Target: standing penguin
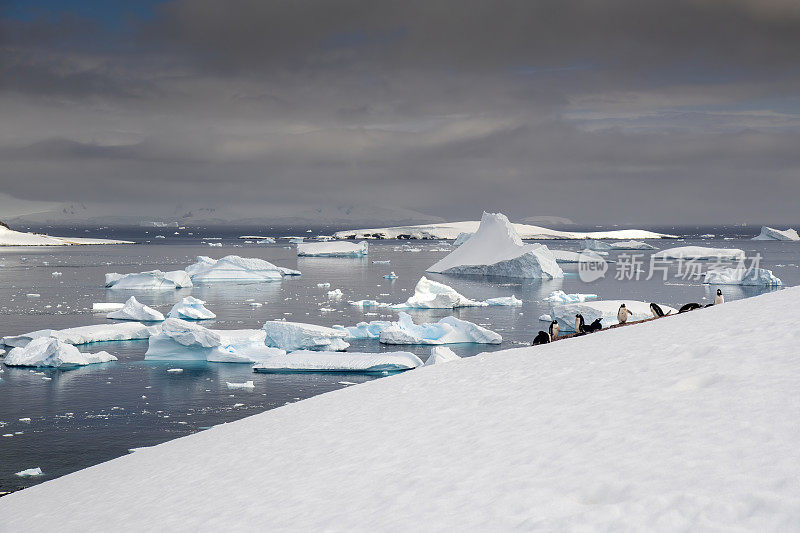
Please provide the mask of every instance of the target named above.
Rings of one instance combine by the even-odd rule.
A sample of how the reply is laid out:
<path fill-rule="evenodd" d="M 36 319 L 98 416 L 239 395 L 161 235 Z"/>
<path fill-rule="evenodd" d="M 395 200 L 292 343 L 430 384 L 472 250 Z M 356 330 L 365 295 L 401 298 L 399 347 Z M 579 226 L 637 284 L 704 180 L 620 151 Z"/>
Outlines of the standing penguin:
<path fill-rule="evenodd" d="M 631 313 L 627 308 L 625 303 L 622 303 L 618 311 L 617 317 L 619 324 L 625 324 L 628 318 Z"/>
<path fill-rule="evenodd" d="M 650 303 L 650 309 L 654 317 L 659 318 L 665 316 L 665 315 L 663 311 L 659 305 L 655 303 Z"/>
<path fill-rule="evenodd" d="M 559 331 L 559 326 L 557 321 L 553 320 L 549 326 L 549 330 L 550 340 L 553 341 L 557 340 Z"/>
<path fill-rule="evenodd" d="M 550 336 L 547 332 L 543 331 L 539 331 L 532 343 L 533 346 L 549 343 L 550 341 Z"/>
<path fill-rule="evenodd" d="M 714 302 L 715 305 L 724 303 L 725 299 L 722 293 L 721 289 L 718 288 L 716 292 L 716 296 Z"/>
<path fill-rule="evenodd" d="M 583 316 L 580 314 L 576 314 L 575 321 L 575 329 L 576 333 L 581 334 L 585 333 L 585 322 Z"/>

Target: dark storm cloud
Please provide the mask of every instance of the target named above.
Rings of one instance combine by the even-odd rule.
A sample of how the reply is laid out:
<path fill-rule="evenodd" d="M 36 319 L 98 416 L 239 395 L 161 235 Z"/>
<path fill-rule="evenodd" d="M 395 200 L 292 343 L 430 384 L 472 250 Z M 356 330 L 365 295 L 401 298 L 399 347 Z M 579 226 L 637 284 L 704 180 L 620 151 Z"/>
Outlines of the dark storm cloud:
<path fill-rule="evenodd" d="M 476 218 L 481 209 L 503 210 L 513 216 L 562 215 L 584 222 L 624 223 L 709 221 L 794 222 L 800 183 L 800 68 L 800 9 L 791 1 L 565 2 L 448 2 L 287 2 L 186 0 L 159 4 L 151 17 L 126 19 L 124 25 L 62 13 L 25 19 L 6 17 L 0 25 L 0 151 L 3 192 L 30 199 L 105 201 L 123 196 L 138 201 L 252 202 L 305 204 L 340 203 L 392 204 L 450 217 Z"/>

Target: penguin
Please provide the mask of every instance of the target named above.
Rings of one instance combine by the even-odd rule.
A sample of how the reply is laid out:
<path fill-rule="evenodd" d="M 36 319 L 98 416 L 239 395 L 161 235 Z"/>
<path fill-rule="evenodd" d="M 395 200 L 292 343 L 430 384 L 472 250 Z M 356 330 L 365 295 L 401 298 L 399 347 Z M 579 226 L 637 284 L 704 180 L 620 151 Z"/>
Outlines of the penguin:
<path fill-rule="evenodd" d="M 628 318 L 631 313 L 627 308 L 625 303 L 622 303 L 618 311 L 617 317 L 620 324 L 625 324 Z"/>
<path fill-rule="evenodd" d="M 725 303 L 725 299 L 722 293 L 721 289 L 718 288 L 716 292 L 716 296 L 714 302 L 715 305 Z"/>
<path fill-rule="evenodd" d="M 665 315 L 663 311 L 659 305 L 655 303 L 650 303 L 650 309 L 654 317 L 659 318 L 665 316 Z"/>
<path fill-rule="evenodd" d="M 553 320 L 550 325 L 549 328 L 549 333 L 551 342 L 557 340 L 559 331 L 559 326 L 557 321 Z"/>
<path fill-rule="evenodd" d="M 587 333 L 590 333 L 602 330 L 602 325 L 601 320 L 602 319 L 598 318 L 589 325 L 584 328 Z"/>
<path fill-rule="evenodd" d="M 679 313 L 682 313 L 687 312 L 693 310 L 699 309 L 703 307 L 701 304 L 697 303 L 688 303 L 684 305 L 679 309 Z"/>
<path fill-rule="evenodd" d="M 705 305 L 702 307 L 707 308 L 715 305 L 714 304 L 714 303 L 710 303 Z"/>
<path fill-rule="evenodd" d="M 575 321 L 575 329 L 576 333 L 581 334 L 582 334 L 586 333 L 585 328 L 585 324 L 583 316 L 580 314 L 576 314 Z"/>
<path fill-rule="evenodd" d="M 533 346 L 549 343 L 551 341 L 550 336 L 547 332 L 540 330 L 534 339 L 532 343 Z"/>

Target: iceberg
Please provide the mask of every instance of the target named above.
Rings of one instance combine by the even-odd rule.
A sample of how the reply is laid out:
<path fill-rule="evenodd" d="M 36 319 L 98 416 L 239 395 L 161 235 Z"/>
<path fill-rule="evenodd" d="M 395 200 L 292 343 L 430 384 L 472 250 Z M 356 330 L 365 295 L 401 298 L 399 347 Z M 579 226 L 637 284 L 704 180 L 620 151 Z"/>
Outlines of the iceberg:
<path fill-rule="evenodd" d="M 114 324 L 100 324 L 57 330 L 47 329 L 16 336 L 4 336 L 1 342 L 7 346 L 18 347 L 26 346 L 32 340 L 43 337 L 54 337 L 67 344 L 78 345 L 96 342 L 137 340 L 147 339 L 152 335 L 160 331 L 160 325 L 149 326 L 136 322 L 126 322 Z"/>
<path fill-rule="evenodd" d="M 442 344 L 465 343 L 498 344 L 502 343 L 502 335 L 470 322 L 453 317 L 446 317 L 435 323 L 415 324 L 409 314 L 400 311 L 399 319 L 389 327 L 381 331 L 379 338 L 381 343 L 388 344 L 428 344 L 435 345 Z"/>
<path fill-rule="evenodd" d="M 515 297 L 515 295 L 512 295 L 508 297 L 501 297 L 486 299 L 485 303 L 490 306 L 510 306 L 515 307 L 522 306 L 523 302 Z"/>
<path fill-rule="evenodd" d="M 379 339 L 381 331 L 392 326 L 394 322 L 388 321 L 373 321 L 369 322 L 359 322 L 356 326 L 346 327 L 334 324 L 333 329 L 345 332 L 347 340 L 356 339 Z"/>
<path fill-rule="evenodd" d="M 226 382 L 226 385 L 229 390 L 251 390 L 255 388 L 254 381 L 250 380 L 242 383 L 238 383 Z"/>
<path fill-rule="evenodd" d="M 265 345 L 288 351 L 303 350 L 336 351 L 344 351 L 350 346 L 344 339 L 347 335 L 346 331 L 312 324 L 275 320 L 266 322 L 262 328 L 266 334 Z"/>
<path fill-rule="evenodd" d="M 597 298 L 597 294 L 586 294 L 578 293 L 568 294 L 561 290 L 557 290 L 550 293 L 549 296 L 545 298 L 546 301 L 556 303 L 574 303 L 583 302 L 589 299 L 593 299 Z"/>
<path fill-rule="evenodd" d="M 586 238 L 583 243 L 583 247 L 585 250 L 600 251 L 607 251 L 612 249 L 612 246 L 610 244 L 594 239 L 590 239 Z"/>
<path fill-rule="evenodd" d="M 204 306 L 205 301 L 189 296 L 184 298 L 179 302 L 175 304 L 169 312 L 167 317 L 172 318 L 176 318 L 184 320 L 204 320 L 217 318 L 215 314 Z"/>
<path fill-rule="evenodd" d="M 392 308 L 442 309 L 450 309 L 464 307 L 486 306 L 486 303 L 472 300 L 465 297 L 446 284 L 430 280 L 423 276 L 418 282 L 415 287 L 413 296 L 409 297 L 405 303 L 393 305 Z"/>
<path fill-rule="evenodd" d="M 780 230 L 772 228 L 766 226 L 762 226 L 760 234 L 751 240 L 769 240 L 792 241 L 800 241 L 800 236 L 796 230 L 791 228 L 784 230 Z"/>
<path fill-rule="evenodd" d="M 460 233 L 459 233 L 455 240 L 453 244 L 453 246 L 457 247 L 464 243 L 465 242 L 470 238 L 472 237 L 473 233 L 462 232 Z"/>
<path fill-rule="evenodd" d="M 436 346 L 431 349 L 431 354 L 424 364 L 424 366 L 429 366 L 448 362 L 461 359 L 458 355 L 454 353 L 451 349 L 445 346 Z"/>
<path fill-rule="evenodd" d="M 118 244 L 135 244 L 131 241 L 115 240 L 107 239 L 55 237 L 42 234 L 16 231 L 9 228 L 0 222 L 0 246 L 55 246 L 78 245 L 95 245 Z"/>
<path fill-rule="evenodd" d="M 475 235 L 438 262 L 427 269 L 428 272 L 437 273 L 511 277 L 516 278 L 537 278 L 550 279 L 563 277 L 563 272 L 557 263 L 555 258 L 546 246 L 539 244 L 524 244 L 505 215 L 484 213 Z"/>
<path fill-rule="evenodd" d="M 600 317 L 604 328 L 618 323 L 617 314 L 621 304 L 625 303 L 630 313 L 628 320 L 630 322 L 653 318 L 650 308 L 650 302 L 627 300 L 601 300 L 588 302 L 558 304 L 554 305 L 551 315 L 558 323 L 560 332 L 575 332 L 575 314 L 582 314 L 587 325 Z M 664 304 L 659 304 L 665 314 L 676 314 L 677 310 Z"/>
<path fill-rule="evenodd" d="M 770 270 L 761 268 L 723 268 L 710 269 L 706 274 L 703 283 L 717 285 L 734 285 L 757 286 L 777 287 L 782 285 L 782 281 Z"/>
<path fill-rule="evenodd" d="M 192 282 L 185 271 L 177 271 L 163 272 L 158 270 L 144 272 L 127 274 L 109 273 L 105 274 L 105 287 L 108 288 L 128 290 L 171 290 L 188 287 L 192 287 Z"/>
<path fill-rule="evenodd" d="M 284 275 L 300 275 L 299 271 L 277 266 L 267 261 L 256 258 L 244 258 L 234 255 L 230 255 L 218 260 L 205 256 L 197 256 L 197 262 L 184 269 L 194 283 L 233 282 L 257 282 L 281 280 Z"/>
<path fill-rule="evenodd" d="M 40 337 L 30 341 L 26 346 L 13 348 L 4 359 L 4 364 L 8 366 L 41 367 L 46 367 L 66 369 L 118 360 L 115 356 L 103 351 L 96 353 L 82 353 L 74 346 L 54 337 Z"/>
<path fill-rule="evenodd" d="M 740 261 L 745 259 L 745 252 L 740 249 L 735 249 L 715 248 L 695 246 L 684 246 L 664 250 L 660 252 L 655 253 L 652 257 L 659 260 L 671 259 L 690 260 L 721 260 Z"/>
<path fill-rule="evenodd" d="M 124 303 L 102 302 L 97 303 L 93 303 L 92 310 L 94 312 L 107 312 L 119 310 L 123 308 L 125 304 Z"/>
<path fill-rule="evenodd" d="M 626 241 L 619 241 L 610 243 L 611 249 L 616 250 L 656 250 L 658 247 L 640 241 L 632 240 Z"/>
<path fill-rule="evenodd" d="M 326 372 L 344 372 L 361 373 L 392 372 L 408 370 L 422 366 L 423 362 L 415 355 L 409 352 L 363 353 L 351 352 L 345 353 L 301 350 L 292 352 L 282 356 L 272 358 L 259 364 L 254 365 L 253 370 L 258 373 Z"/>
<path fill-rule="evenodd" d="M 21 477 L 34 477 L 43 475 L 43 472 L 39 466 L 34 468 L 26 469 L 15 473 L 16 476 Z"/>
<path fill-rule="evenodd" d="M 377 307 L 391 307 L 391 304 L 375 301 L 377 300 L 364 299 L 366 300 L 350 301 L 349 300 L 349 304 L 353 306 L 362 308 Z"/>
<path fill-rule="evenodd" d="M 368 242 L 362 241 L 357 244 L 349 241 L 330 241 L 326 242 L 302 243 L 297 245 L 297 255 L 305 257 L 331 257 L 354 258 L 363 257 L 368 255 Z"/>
<path fill-rule="evenodd" d="M 107 318 L 121 320 L 148 321 L 164 321 L 164 315 L 158 311 L 137 301 L 135 297 L 131 296 L 121 309 L 108 313 Z"/>

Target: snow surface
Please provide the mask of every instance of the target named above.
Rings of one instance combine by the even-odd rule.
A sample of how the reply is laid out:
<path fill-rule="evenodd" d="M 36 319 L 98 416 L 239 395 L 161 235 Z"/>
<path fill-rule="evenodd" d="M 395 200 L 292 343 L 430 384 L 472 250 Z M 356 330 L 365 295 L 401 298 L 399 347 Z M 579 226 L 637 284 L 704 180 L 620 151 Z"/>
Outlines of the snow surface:
<path fill-rule="evenodd" d="M 368 255 L 368 242 L 362 241 L 356 244 L 350 241 L 330 241 L 326 242 L 302 243 L 297 245 L 297 255 L 311 257 L 335 257 L 354 258 L 363 257 Z"/>
<path fill-rule="evenodd" d="M 253 366 L 254 372 L 265 373 L 320 372 L 326 371 L 333 372 L 347 372 L 364 373 L 385 372 L 409 370 L 423 365 L 422 361 L 413 353 L 404 352 L 365 353 L 349 352 L 343 353 L 335 352 L 300 350 L 276 357 Z"/>
<path fill-rule="evenodd" d="M 99 245 L 122 244 L 133 244 L 133 241 L 128 241 L 107 239 L 85 238 L 75 238 L 55 237 L 42 234 L 14 231 L 4 226 L 0 225 L 0 246 L 54 246 L 77 245 Z"/>
<path fill-rule="evenodd" d="M 404 373 L 324 394 L 155 446 L 0 498 L 0 522 L 7 531 L 158 531 L 249 530 L 256 524 L 264 530 L 327 531 L 497 531 L 520 530 L 569 531 L 793 531 L 800 522 L 800 427 L 794 415 L 800 411 L 800 359 L 795 356 L 800 334 L 791 309 L 800 297 L 800 289 L 787 289 L 698 311 L 539 346 L 505 350 Z M 765 335 L 757 320 L 770 316 L 770 335 Z"/>
<path fill-rule="evenodd" d="M 300 275 L 299 271 L 277 266 L 267 261 L 256 258 L 245 258 L 234 255 L 230 255 L 218 260 L 205 256 L 197 256 L 197 262 L 187 267 L 186 272 L 194 283 L 233 282 L 257 282 L 281 280 L 284 275 Z"/>
<path fill-rule="evenodd" d="M 114 324 L 100 324 L 56 330 L 49 329 L 36 331 L 21 335 L 2 337 L 2 343 L 8 346 L 20 347 L 25 346 L 33 339 L 44 337 L 54 337 L 68 344 L 78 345 L 96 342 L 148 339 L 151 335 L 160 331 L 161 325 L 149 326 L 136 322 L 125 322 Z"/>
<path fill-rule="evenodd" d="M 439 273 L 496 276 L 519 278 L 537 278 L 550 279 L 563 277 L 563 272 L 556 262 L 555 258 L 546 246 L 539 244 L 524 244 L 504 214 L 484 213 L 480 226 L 472 237 L 445 257 L 427 269 L 428 272 Z"/>
<path fill-rule="evenodd" d="M 380 343 L 397 345 L 404 344 L 426 344 L 430 345 L 464 343 L 501 344 L 502 336 L 497 333 L 473 323 L 450 316 L 443 318 L 436 323 L 415 324 L 411 316 L 401 311 L 397 322 L 393 322 L 391 326 L 381 331 L 379 337 Z"/>
<path fill-rule="evenodd" d="M 177 271 L 163 272 L 159 270 L 155 270 L 138 273 L 123 274 L 113 273 L 106 273 L 105 287 L 108 288 L 128 290 L 173 290 L 181 288 L 192 287 L 192 282 L 186 272 L 181 270 Z"/>
<path fill-rule="evenodd" d="M 53 337 L 41 337 L 30 341 L 25 347 L 16 347 L 9 351 L 3 361 L 6 366 L 49 367 L 63 369 L 68 369 L 91 364 L 101 363 L 118 360 L 115 356 L 103 351 L 96 353 L 82 353 L 74 346 Z"/>
<path fill-rule="evenodd" d="M 727 268 L 723 267 L 711 269 L 706 273 L 703 283 L 707 284 L 722 285 L 768 286 L 773 287 L 782 286 L 782 280 L 773 274 L 771 270 L 760 268 Z"/>
<path fill-rule="evenodd" d="M 199 299 L 191 296 L 183 298 L 180 302 L 176 303 L 169 312 L 167 316 L 170 318 L 178 318 L 184 320 L 204 320 L 217 318 L 215 314 L 204 306 L 205 301 Z"/>
<path fill-rule="evenodd" d="M 695 260 L 726 260 L 737 261 L 745 259 L 745 252 L 740 249 L 735 249 L 717 248 L 694 246 L 685 246 L 667 249 L 656 253 L 651 256 L 656 259 L 672 259 Z"/>
<path fill-rule="evenodd" d="M 559 304 L 554 305 L 551 315 L 559 324 L 559 331 L 564 332 L 575 332 L 575 315 L 580 313 L 584 318 L 585 324 L 589 324 L 600 317 L 604 328 L 618 323 L 617 315 L 620 305 L 624 302 L 629 312 L 629 322 L 653 318 L 649 302 L 645 302 L 629 300 L 601 300 L 599 301 Z M 677 313 L 676 309 L 663 304 L 659 304 L 665 314 L 670 313 Z"/>
<path fill-rule="evenodd" d="M 765 226 L 762 226 L 760 234 L 751 240 L 769 240 L 792 241 L 800 241 L 800 236 L 796 230 L 791 228 L 784 230 L 779 230 Z"/>
<path fill-rule="evenodd" d="M 148 321 L 163 321 L 165 318 L 162 313 L 141 303 L 132 295 L 121 309 L 108 313 L 107 318 L 121 320 Z"/>
<path fill-rule="evenodd" d="M 348 334 L 342 330 L 311 324 L 276 320 L 266 322 L 262 328 L 266 332 L 265 345 L 288 351 L 303 350 L 344 351 L 350 346 L 344 339 Z"/>

